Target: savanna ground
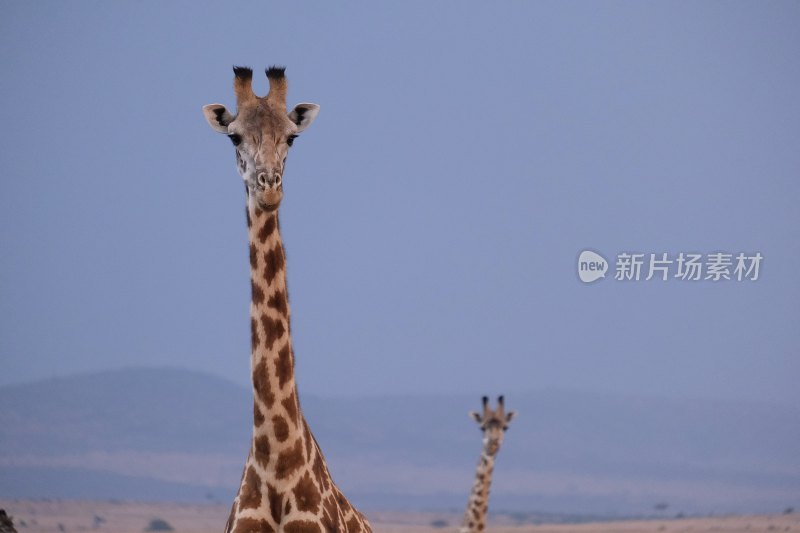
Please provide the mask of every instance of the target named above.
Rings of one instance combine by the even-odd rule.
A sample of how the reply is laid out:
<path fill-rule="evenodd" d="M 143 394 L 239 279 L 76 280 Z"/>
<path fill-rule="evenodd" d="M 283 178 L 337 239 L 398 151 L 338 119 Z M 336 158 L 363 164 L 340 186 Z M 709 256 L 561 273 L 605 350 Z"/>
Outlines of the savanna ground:
<path fill-rule="evenodd" d="M 0 506 L 13 516 L 19 533 L 36 533 L 88 531 L 127 533 L 146 531 L 154 519 L 165 521 L 177 533 L 220 533 L 229 510 L 227 505 L 157 504 L 105 501 L 27 500 L 0 500 Z M 767 532 L 800 531 L 800 513 L 751 516 L 733 516 L 615 521 L 574 524 L 514 524 L 510 517 L 501 515 L 489 523 L 488 531 L 492 533 L 587 533 L 704 532 L 724 533 L 733 532 Z M 454 513 L 420 513 L 370 512 L 369 517 L 375 533 L 389 532 L 434 533 L 457 531 L 460 516 Z"/>

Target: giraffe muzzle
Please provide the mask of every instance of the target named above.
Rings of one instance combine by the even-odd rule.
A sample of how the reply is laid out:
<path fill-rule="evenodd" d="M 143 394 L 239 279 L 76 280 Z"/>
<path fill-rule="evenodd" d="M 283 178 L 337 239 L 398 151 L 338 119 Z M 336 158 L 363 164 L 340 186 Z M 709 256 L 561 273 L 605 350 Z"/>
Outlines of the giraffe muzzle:
<path fill-rule="evenodd" d="M 256 175 L 255 182 L 250 187 L 251 193 L 261 209 L 268 211 L 273 211 L 277 209 L 282 201 L 283 195 L 282 182 L 280 174 L 267 172 L 260 172 Z"/>
<path fill-rule="evenodd" d="M 274 188 L 280 186 L 282 180 L 280 174 L 267 172 L 259 172 L 256 179 L 258 187 L 261 189 Z"/>

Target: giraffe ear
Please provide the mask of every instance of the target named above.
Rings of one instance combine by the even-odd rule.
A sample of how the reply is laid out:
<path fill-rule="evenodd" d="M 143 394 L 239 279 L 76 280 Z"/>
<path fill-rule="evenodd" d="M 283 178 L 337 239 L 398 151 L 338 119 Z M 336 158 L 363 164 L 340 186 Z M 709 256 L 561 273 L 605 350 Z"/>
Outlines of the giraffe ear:
<path fill-rule="evenodd" d="M 516 411 L 511 411 L 506 414 L 506 423 L 510 422 L 516 415 Z"/>
<path fill-rule="evenodd" d="M 226 134 L 228 133 L 228 126 L 236 118 L 221 104 L 210 104 L 203 107 L 203 113 L 210 126 L 216 131 Z"/>
<path fill-rule="evenodd" d="M 468 414 L 469 417 L 473 418 L 476 422 L 481 423 L 481 415 L 473 411 L 470 411 Z"/>
<path fill-rule="evenodd" d="M 315 119 L 319 111 L 319 107 L 317 104 L 309 103 L 299 103 L 289 114 L 289 119 L 297 125 L 297 132 L 299 133 L 308 127 Z"/>

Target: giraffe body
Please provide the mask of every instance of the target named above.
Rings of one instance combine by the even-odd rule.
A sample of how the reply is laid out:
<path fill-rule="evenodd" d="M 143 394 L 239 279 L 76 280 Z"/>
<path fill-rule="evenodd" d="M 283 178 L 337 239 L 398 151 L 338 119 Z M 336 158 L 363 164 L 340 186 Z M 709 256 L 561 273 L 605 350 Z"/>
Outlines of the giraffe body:
<path fill-rule="evenodd" d="M 490 487 L 493 473 L 495 458 L 499 450 L 509 423 L 515 415 L 513 411 L 506 413 L 503 396 L 498 397 L 498 406 L 494 411 L 488 408 L 488 397 L 483 396 L 483 412 L 479 414 L 474 412 L 469 413 L 480 425 L 483 436 L 483 443 L 474 483 L 468 501 L 460 533 L 482 533 L 485 529 Z"/>
<path fill-rule="evenodd" d="M 316 104 L 300 104 L 287 114 L 285 105 L 286 85 L 283 69 L 272 67 L 267 72 L 271 90 L 266 97 L 258 98 L 252 91 L 252 70 L 235 66 L 234 88 L 237 98 L 237 114 L 233 115 L 221 104 L 205 105 L 204 112 L 212 128 L 228 135 L 236 147 L 237 168 L 245 183 L 247 198 L 246 206 L 251 274 L 251 363 L 254 398 L 252 442 L 240 485 L 225 529 L 225 533 L 345 533 L 372 532 L 369 523 L 348 501 L 333 482 L 323 455 L 301 411 L 294 374 L 294 356 L 290 331 L 290 312 L 286 281 L 286 264 L 278 217 L 278 208 L 283 197 L 282 177 L 287 153 L 295 137 L 312 122 L 318 110 Z"/>

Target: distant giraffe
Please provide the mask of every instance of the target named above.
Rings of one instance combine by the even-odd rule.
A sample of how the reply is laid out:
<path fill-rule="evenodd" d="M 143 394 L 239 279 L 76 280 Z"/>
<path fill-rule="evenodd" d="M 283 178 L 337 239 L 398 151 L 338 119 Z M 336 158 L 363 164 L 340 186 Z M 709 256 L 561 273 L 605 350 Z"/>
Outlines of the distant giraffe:
<path fill-rule="evenodd" d="M 499 396 L 497 410 L 490 410 L 488 404 L 488 397 L 484 396 L 482 399 L 483 409 L 482 415 L 475 412 L 469 413 L 478 423 L 483 434 L 483 445 L 480 458 L 476 472 L 476 478 L 468 502 L 460 533 L 475 533 L 484 531 L 488 506 L 489 493 L 492 477 L 495 457 L 499 450 L 509 423 L 515 415 L 513 411 L 506 413 L 504 405 L 504 396 Z"/>
<path fill-rule="evenodd" d="M 226 134 L 234 144 L 238 170 L 245 183 L 252 295 L 251 312 L 251 363 L 254 398 L 254 426 L 251 446 L 238 492 L 225 528 L 226 533 L 368 533 L 372 531 L 366 519 L 354 509 L 332 480 L 322 453 L 309 428 L 300 408 L 295 380 L 285 266 L 285 256 L 278 219 L 278 209 L 283 197 L 282 181 L 287 154 L 297 135 L 311 124 L 320 109 L 316 104 L 301 103 L 288 113 L 286 107 L 287 82 L 283 68 L 271 67 L 266 72 L 270 87 L 267 97 L 257 97 L 252 90 L 252 69 L 234 66 L 234 89 L 238 105 L 235 116 L 219 103 L 203 107 L 206 119 L 214 130 Z"/>

